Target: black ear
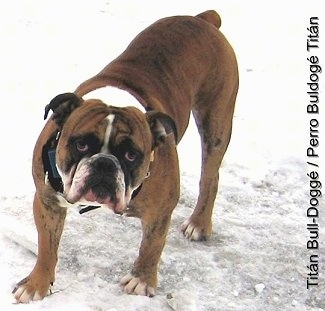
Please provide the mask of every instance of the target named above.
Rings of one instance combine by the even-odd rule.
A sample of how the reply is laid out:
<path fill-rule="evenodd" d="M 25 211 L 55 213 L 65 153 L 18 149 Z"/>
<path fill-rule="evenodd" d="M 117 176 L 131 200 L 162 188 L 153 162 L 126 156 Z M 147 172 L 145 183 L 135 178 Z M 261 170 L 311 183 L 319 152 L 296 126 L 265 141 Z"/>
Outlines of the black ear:
<path fill-rule="evenodd" d="M 51 101 L 45 108 L 44 120 L 45 119 L 46 119 L 50 110 L 54 111 L 53 112 L 53 120 L 60 126 L 62 126 L 67 118 L 73 110 L 80 106 L 83 101 L 82 98 L 78 97 L 76 94 L 72 93 L 65 93 L 58 95 L 54 98 Z"/>
<path fill-rule="evenodd" d="M 174 135 L 175 139 L 175 143 L 177 143 L 178 139 L 177 134 L 177 129 L 174 121 L 171 117 L 164 113 L 160 112 L 151 111 L 146 113 L 147 119 L 153 136 L 154 142 L 153 140 L 154 147 L 158 146 L 161 143 L 165 142 L 166 136 L 172 133 Z"/>

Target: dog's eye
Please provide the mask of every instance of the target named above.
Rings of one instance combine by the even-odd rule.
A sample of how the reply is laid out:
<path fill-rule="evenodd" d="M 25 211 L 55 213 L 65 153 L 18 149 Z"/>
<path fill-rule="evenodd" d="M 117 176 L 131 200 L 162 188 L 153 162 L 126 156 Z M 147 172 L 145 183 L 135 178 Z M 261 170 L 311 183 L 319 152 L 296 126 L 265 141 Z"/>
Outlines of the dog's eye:
<path fill-rule="evenodd" d="M 88 144 L 83 141 L 80 141 L 76 142 L 76 149 L 80 152 L 84 153 L 88 151 L 89 149 L 89 148 Z"/>
<path fill-rule="evenodd" d="M 134 162 L 136 160 L 137 156 L 136 152 L 132 151 L 127 151 L 125 154 L 125 159 L 130 162 Z"/>

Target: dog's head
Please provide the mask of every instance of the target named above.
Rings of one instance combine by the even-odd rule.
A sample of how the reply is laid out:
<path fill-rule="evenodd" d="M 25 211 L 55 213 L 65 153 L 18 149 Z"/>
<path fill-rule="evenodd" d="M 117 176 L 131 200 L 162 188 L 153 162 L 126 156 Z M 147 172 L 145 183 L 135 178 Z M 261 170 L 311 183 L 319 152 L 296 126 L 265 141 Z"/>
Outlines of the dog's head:
<path fill-rule="evenodd" d="M 112 209 L 117 213 L 122 213 L 130 201 L 133 193 L 142 183 L 147 176 L 154 148 L 165 141 L 167 135 L 172 132 L 176 135 L 176 129 L 173 120 L 165 114 L 160 112 L 150 112 L 144 113 L 133 107 L 120 108 L 107 105 L 101 101 L 94 99 L 84 100 L 72 93 L 65 93 L 55 97 L 45 109 L 45 119 L 50 110 L 53 110 L 52 120 L 57 123 L 60 133 L 56 149 L 56 163 L 57 169 L 62 179 L 63 187 L 63 197 L 70 203 L 77 203 L 94 205 L 98 204 L 106 206 Z"/>

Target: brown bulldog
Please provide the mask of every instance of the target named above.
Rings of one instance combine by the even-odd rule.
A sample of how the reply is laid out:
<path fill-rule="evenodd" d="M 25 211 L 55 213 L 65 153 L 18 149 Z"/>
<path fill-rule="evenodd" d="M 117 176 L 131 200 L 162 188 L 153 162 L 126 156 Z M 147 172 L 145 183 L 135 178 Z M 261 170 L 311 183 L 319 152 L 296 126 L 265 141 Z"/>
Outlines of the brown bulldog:
<path fill-rule="evenodd" d="M 211 217 L 218 186 L 218 171 L 230 139 L 235 101 L 238 88 L 238 73 L 236 59 L 233 49 L 219 30 L 221 23 L 219 15 L 213 11 L 208 11 L 195 16 L 178 16 L 161 19 L 140 33 L 120 56 L 114 60 L 95 76 L 84 82 L 72 93 L 61 94 L 54 98 L 46 108 L 45 119 L 51 109 L 53 114 L 46 124 L 36 143 L 33 156 L 33 175 L 36 187 L 33 208 L 38 234 L 38 255 L 36 264 L 31 274 L 18 283 L 13 292 L 18 303 L 41 299 L 48 293 L 50 286 L 54 282 L 58 248 L 68 206 L 79 206 L 81 213 L 96 207 L 110 208 L 116 213 L 141 218 L 143 236 L 138 257 L 135 261 L 132 271 L 121 280 L 124 291 L 131 294 L 154 296 L 157 285 L 157 266 L 164 246 L 172 212 L 179 200 L 179 171 L 176 147 L 187 128 L 191 111 L 194 116 L 202 142 L 202 167 L 199 197 L 193 214 L 182 226 L 183 233 L 189 240 L 204 240 L 210 236 L 212 226 Z M 108 86 L 118 88 L 128 92 L 138 100 L 147 112 L 143 113 L 135 107 L 118 108 L 96 99 L 83 100 L 83 96 L 91 91 Z"/>

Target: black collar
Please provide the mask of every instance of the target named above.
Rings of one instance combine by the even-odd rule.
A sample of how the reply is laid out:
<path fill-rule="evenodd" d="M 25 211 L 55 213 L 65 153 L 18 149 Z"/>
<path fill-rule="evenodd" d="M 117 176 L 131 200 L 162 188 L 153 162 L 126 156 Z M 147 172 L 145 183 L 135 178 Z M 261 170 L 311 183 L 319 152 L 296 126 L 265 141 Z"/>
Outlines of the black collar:
<path fill-rule="evenodd" d="M 61 177 L 57 169 L 56 164 L 56 150 L 59 138 L 61 133 L 57 131 L 54 136 L 52 136 L 44 146 L 42 152 L 42 157 L 45 176 L 45 182 L 51 183 L 50 184 L 55 191 L 62 193 L 63 191 L 63 185 Z"/>

